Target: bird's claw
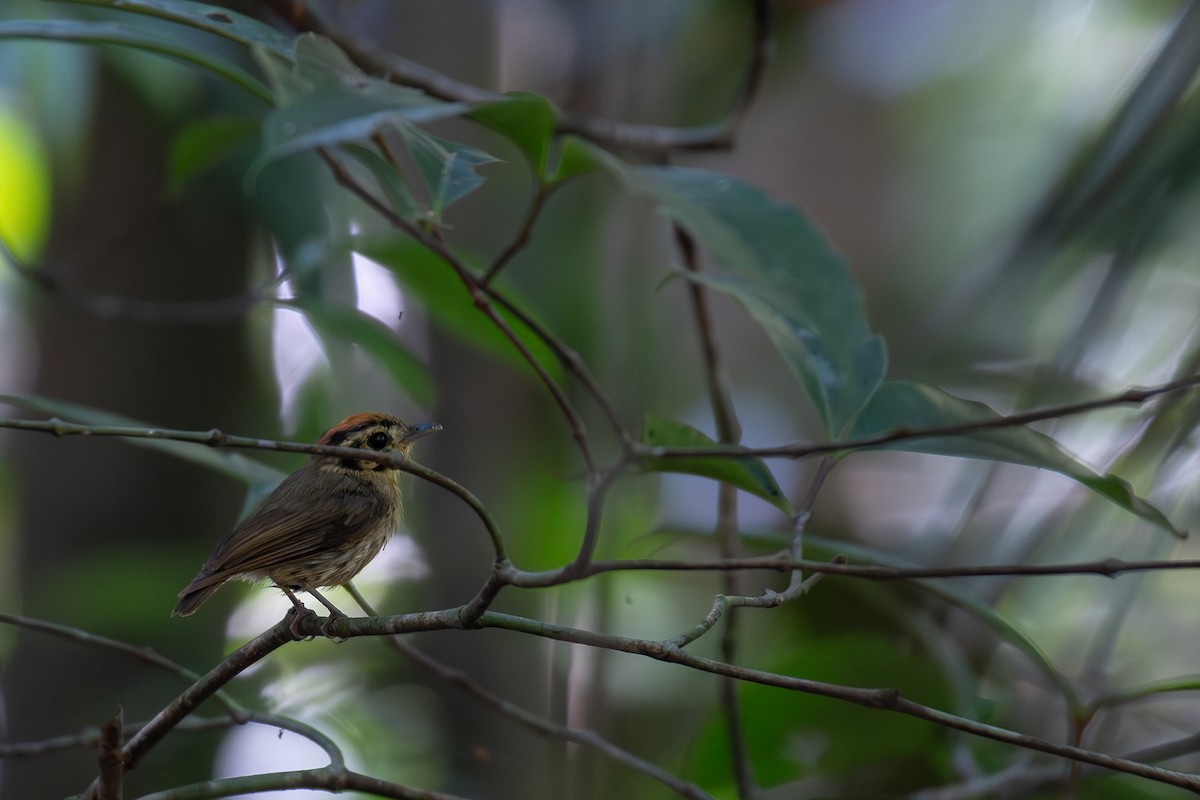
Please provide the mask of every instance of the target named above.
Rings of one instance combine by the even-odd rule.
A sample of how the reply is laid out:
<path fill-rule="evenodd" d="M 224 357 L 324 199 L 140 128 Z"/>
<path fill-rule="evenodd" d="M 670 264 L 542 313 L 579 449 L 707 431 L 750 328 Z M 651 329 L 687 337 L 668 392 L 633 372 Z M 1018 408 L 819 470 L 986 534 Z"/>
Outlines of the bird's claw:
<path fill-rule="evenodd" d="M 298 608 L 292 608 L 286 613 L 293 618 L 289 626 L 289 630 L 294 640 L 299 641 L 309 641 L 315 638 L 316 634 L 303 634 L 300 630 L 301 621 L 311 617 L 317 617 L 316 612 L 301 606 Z"/>
<path fill-rule="evenodd" d="M 336 613 L 331 612 L 327 617 L 323 618 L 320 624 L 320 630 L 321 634 L 335 643 L 341 643 L 347 640 L 347 636 L 340 636 L 330 630 L 338 621 L 347 619 L 346 615 L 340 612 Z"/>

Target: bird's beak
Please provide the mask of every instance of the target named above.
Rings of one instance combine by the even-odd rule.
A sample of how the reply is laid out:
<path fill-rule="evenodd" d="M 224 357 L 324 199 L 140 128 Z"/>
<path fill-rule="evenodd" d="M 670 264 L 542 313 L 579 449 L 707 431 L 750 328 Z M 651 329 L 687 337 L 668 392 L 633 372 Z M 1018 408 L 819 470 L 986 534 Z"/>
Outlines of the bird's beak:
<path fill-rule="evenodd" d="M 403 439 L 404 442 L 410 442 L 427 435 L 442 430 L 442 426 L 437 423 L 419 423 L 409 427 Z"/>

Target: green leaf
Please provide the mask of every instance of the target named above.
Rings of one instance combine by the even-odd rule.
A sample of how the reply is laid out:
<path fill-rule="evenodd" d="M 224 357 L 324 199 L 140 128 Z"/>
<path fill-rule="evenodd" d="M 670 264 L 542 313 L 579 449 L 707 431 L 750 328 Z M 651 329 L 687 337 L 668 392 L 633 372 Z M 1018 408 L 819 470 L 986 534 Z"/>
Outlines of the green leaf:
<path fill-rule="evenodd" d="M 78 4 L 103 7 L 173 22 L 177 24 L 217 35 L 248 47 L 263 48 L 284 57 L 291 58 L 294 52 L 294 38 L 261 21 L 222 7 L 186 0 L 67 0 Z"/>
<path fill-rule="evenodd" d="M 459 114 L 466 106 L 462 104 L 441 103 L 422 96 L 414 97 L 396 87 L 372 83 L 352 90 L 339 87 L 321 88 L 296 98 L 294 102 L 270 113 L 264 121 L 262 150 L 251 169 L 252 176 L 273 161 L 288 155 L 343 143 L 367 141 L 378 132 L 412 122 L 425 122 Z"/>
<path fill-rule="evenodd" d="M 169 182 L 172 193 L 179 193 L 198 176 L 238 151 L 242 146 L 253 142 L 258 130 L 258 121 L 247 117 L 223 117 L 204 118 L 183 128 L 173 139 L 169 155 Z"/>
<path fill-rule="evenodd" d="M 392 209 L 402 216 L 411 219 L 416 218 L 421 212 L 412 193 L 398 168 L 372 148 L 353 144 L 343 144 L 338 151 L 330 151 L 331 158 L 339 158 L 339 153 L 344 153 L 352 157 L 369 170 L 391 205 Z"/>
<path fill-rule="evenodd" d="M 256 52 L 280 103 L 264 120 L 262 149 L 250 171 L 251 178 L 272 161 L 294 153 L 351 142 L 364 142 L 385 129 L 400 128 L 461 114 L 470 108 L 469 104 L 443 102 L 412 88 L 400 86 L 362 73 L 337 47 L 327 40 L 310 35 L 297 39 L 294 64 L 271 54 Z"/>
<path fill-rule="evenodd" d="M 265 464 L 229 450 L 211 448 L 193 443 L 160 439 L 130 437 L 125 440 L 133 445 L 159 451 L 215 470 L 255 487 L 277 484 L 285 474 Z M 0 395 L 0 401 L 69 422 L 98 426 L 152 428 L 157 427 L 125 416 L 85 406 L 33 395 Z"/>
<path fill-rule="evenodd" d="M 484 178 L 473 171 L 476 166 L 500 160 L 477 148 L 450 142 L 431 135 L 408 123 L 400 122 L 397 127 L 421 173 L 429 193 L 430 210 L 435 218 L 439 218 L 444 210 L 482 185 Z"/>
<path fill-rule="evenodd" d="M 871 329 L 864 316 L 860 293 L 843 260 L 830 249 L 823 236 L 794 208 L 776 203 L 757 189 L 732 178 L 707 171 L 672 167 L 619 168 L 629 185 L 655 199 L 666 214 L 696 239 L 722 268 L 722 273 L 687 275 L 739 300 L 768 334 L 778 351 L 800 380 L 831 438 L 844 432 L 883 380 L 887 362 L 884 342 Z"/>
<path fill-rule="evenodd" d="M 872 448 L 937 454 L 1004 462 L 1048 469 L 1070 477 L 1124 509 L 1180 537 L 1184 535 L 1157 508 L 1137 495 L 1126 481 L 1112 474 L 1100 475 L 1061 448 L 1053 439 L 1026 426 L 1007 426 L 980 429 L 956 435 L 902 440 L 879 445 Z M 854 439 L 872 437 L 905 430 L 942 428 L 980 422 L 997 421 L 1002 418 L 985 404 L 961 399 L 932 386 L 906 381 L 888 381 L 881 386 L 861 414 L 849 436 Z"/>
<path fill-rule="evenodd" d="M 665 457 L 648 459 L 642 462 L 642 468 L 647 471 L 690 474 L 713 479 L 733 486 L 768 501 L 791 517 L 795 512 L 764 462 L 760 458 L 738 455 L 737 447 L 730 447 L 730 456 Z M 718 446 L 716 442 L 700 431 L 684 423 L 654 416 L 647 416 L 642 432 L 641 443 L 652 447 L 709 448 Z"/>
<path fill-rule="evenodd" d="M 385 266 L 395 274 L 406 290 L 419 299 L 435 322 L 464 340 L 509 363 L 528 368 L 528 363 L 503 333 L 477 308 L 468 291 L 450 268 L 436 255 L 410 239 L 398 237 L 374 240 L 361 239 L 354 244 L 355 250 Z M 562 378 L 561 365 L 550 349 L 517 318 L 500 308 L 501 315 L 541 366 L 556 380 Z M 519 302 L 519 296 L 506 288 L 505 293 L 523 308 L 528 306 Z"/>
<path fill-rule="evenodd" d="M 19 20 L 0 23 L 0 39 L 34 39 L 95 45 L 108 44 L 147 51 L 175 58 L 202 68 L 246 90 L 267 103 L 274 103 L 274 97 L 269 89 L 240 65 L 224 57 L 198 48 L 187 31 L 178 31 L 168 27 L 143 30 L 119 23 L 66 20 L 52 20 L 32 21 Z"/>
<path fill-rule="evenodd" d="M 429 407 L 433 405 L 435 397 L 433 380 L 425 367 L 400 340 L 394 330 L 376 318 L 357 309 L 332 306 L 327 303 L 284 301 L 279 304 L 302 312 L 310 323 L 325 333 L 335 335 L 359 346 L 390 374 L 398 387 L 404 390 L 419 405 Z"/>
<path fill-rule="evenodd" d="M 483 104 L 471 111 L 467 116 L 507 137 L 527 158 L 538 176 L 545 175 L 550 146 L 556 129 L 556 119 L 554 110 L 544 98 L 538 95 L 518 92 L 506 95 L 503 100 Z"/>
<path fill-rule="evenodd" d="M 560 139 L 559 150 L 554 164 L 548 169 L 547 182 L 552 185 L 560 183 L 580 175 L 598 171 L 607 167 L 619 171 L 620 167 L 606 152 L 580 137 L 574 136 L 565 136 Z"/>

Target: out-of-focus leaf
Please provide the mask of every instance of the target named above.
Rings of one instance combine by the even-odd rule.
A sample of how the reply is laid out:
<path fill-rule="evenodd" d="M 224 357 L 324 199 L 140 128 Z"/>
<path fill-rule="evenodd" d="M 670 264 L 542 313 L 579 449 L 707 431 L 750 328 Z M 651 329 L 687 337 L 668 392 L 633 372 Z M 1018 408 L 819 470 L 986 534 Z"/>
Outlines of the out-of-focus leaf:
<path fill-rule="evenodd" d="M 764 462 L 756 457 L 737 455 L 737 448 L 730 447 L 730 456 L 698 456 L 691 458 L 654 458 L 642 462 L 642 468 L 648 471 L 690 474 L 713 479 L 728 484 L 766 500 L 791 517 L 795 512 Z M 718 444 L 702 432 L 684 423 L 659 417 L 649 416 L 645 420 L 641 439 L 643 444 L 656 447 L 684 448 L 688 447 L 713 448 Z"/>
<path fill-rule="evenodd" d="M 0 103 L 0 177 L 0 246 L 0 263 L 4 263 L 4 248 L 10 250 L 14 258 L 27 262 L 35 259 L 41 251 L 49 228 L 52 184 L 48 156 L 35 129 L 24 116 L 5 104 Z"/>
<path fill-rule="evenodd" d="M 212 33 L 248 47 L 260 47 L 288 58 L 292 58 L 294 38 L 272 27 L 261 21 L 222 7 L 186 0 L 67 0 L 79 4 L 104 7 L 174 22 L 187 27 Z"/>
<path fill-rule="evenodd" d="M 336 307 L 325 303 L 310 303 L 287 301 L 282 303 L 304 314 L 314 327 L 358 345 L 392 376 L 398 387 L 404 390 L 418 405 L 432 407 L 434 400 L 434 384 L 426 368 L 403 343 L 392 329 L 378 319 L 355 308 Z"/>
<path fill-rule="evenodd" d="M 499 161 L 496 157 L 476 148 L 447 141 L 431 135 L 411 124 L 399 123 L 397 127 L 421 173 L 428 190 L 430 210 L 436 219 L 444 210 L 482 185 L 485 179 L 473 170 L 479 165 Z"/>
<path fill-rule="evenodd" d="M 1073 479 L 1119 506 L 1177 536 L 1184 535 L 1154 506 L 1137 495 L 1126 481 L 1112 474 L 1100 475 L 1061 448 L 1054 440 L 1026 426 L 1007 426 L 979 429 L 961 434 L 901 440 L 880 445 L 876 448 L 928 453 L 1006 462 L 1052 470 Z M 999 415 L 984 404 L 959 398 L 935 387 L 907 381 L 887 381 L 872 397 L 856 422 L 849 437 L 862 438 L 882 435 L 896 431 L 946 427 L 1000 419 Z"/>
<path fill-rule="evenodd" d="M 295 63 L 260 54 L 260 60 L 279 98 L 280 107 L 268 115 L 263 125 L 263 146 L 249 173 L 251 180 L 267 164 L 285 156 L 318 148 L 367 142 L 382 131 L 398 131 L 419 170 L 428 190 L 430 209 L 434 217 L 481 185 L 484 179 L 473 170 L 478 166 L 498 159 L 481 150 L 441 139 L 418 128 L 419 124 L 462 114 L 473 108 L 470 104 L 444 102 L 409 87 L 400 86 L 362 73 L 331 41 L 308 35 L 297 40 Z M 407 205 L 412 192 L 397 192 L 398 171 L 383 181 L 393 200 L 400 200 L 400 208 Z M 383 176 L 377 158 L 367 164 L 378 177 Z M 354 156 L 363 161 L 361 149 Z"/>
<path fill-rule="evenodd" d="M 323 38 L 308 35 L 297 38 L 294 62 L 260 51 L 255 52 L 275 92 L 279 107 L 264 119 L 262 149 L 251 170 L 251 177 L 272 161 L 294 153 L 351 142 L 361 142 L 388 128 L 430 121 L 460 114 L 470 108 L 469 104 L 443 102 L 415 89 L 394 84 L 362 73 L 334 44 Z"/>
<path fill-rule="evenodd" d="M 169 27 L 142 30 L 118 23 L 71 20 L 50 20 L 32 21 L 18 20 L 0 23 L 0 39 L 34 39 L 89 44 L 110 44 L 153 52 L 196 65 L 250 92 L 268 104 L 275 102 L 272 93 L 263 83 L 243 69 L 241 65 L 220 55 L 200 49 L 189 37 L 189 30 L 176 31 Z"/>
<path fill-rule="evenodd" d="M 263 124 L 263 147 L 251 170 L 255 174 L 272 161 L 294 153 L 351 142 L 363 142 L 384 129 L 412 122 L 427 122 L 461 113 L 467 106 L 460 104 L 443 103 L 390 85 L 372 82 L 363 86 L 350 89 L 343 87 L 322 88 L 296 98 L 293 102 L 269 114 Z"/>
<path fill-rule="evenodd" d="M 563 182 L 579 175 L 598 171 L 607 166 L 612 166 L 612 159 L 608 154 L 586 140 L 576 136 L 565 136 L 560 138 L 559 152 L 555 162 L 548 171 L 547 178 L 548 183 L 555 184 Z M 619 170 L 619 166 L 612 167 Z"/>
<path fill-rule="evenodd" d="M 631 186 L 655 199 L 665 213 L 699 242 L 723 269 L 719 274 L 688 275 L 739 300 L 767 332 L 778 351 L 799 378 L 831 437 L 842 434 L 878 387 L 886 371 L 886 351 L 882 339 L 873 332 L 864 317 L 860 292 L 841 258 L 835 254 L 814 227 L 794 208 L 777 204 L 755 188 L 727 176 L 697 169 L 650 167 L 620 167 L 619 172 Z"/>
<path fill-rule="evenodd" d="M 355 243 L 355 250 L 390 269 L 412 295 L 419 299 L 435 322 L 466 341 L 510 363 L 528 367 L 527 362 L 508 339 L 475 305 L 468 291 L 454 273 L 439 257 L 410 239 L 397 236 L 385 239 L 361 240 Z M 500 309 L 500 313 L 533 356 L 553 379 L 561 378 L 561 366 L 551 350 L 516 317 Z M 519 302 L 519 298 L 506 289 L 506 295 Z"/>
<path fill-rule="evenodd" d="M 252 143 L 258 132 L 258 121 L 245 117 L 211 117 L 202 119 L 185 127 L 174 137 L 169 156 L 169 181 L 172 192 L 178 193 L 199 175 L 213 167 L 245 145 Z"/>
<path fill-rule="evenodd" d="M 420 212 L 412 193 L 400 172 L 395 165 L 381 156 L 373 148 L 352 144 L 342 144 L 340 152 L 348 154 L 368 169 L 387 198 L 393 210 L 406 218 L 415 218 Z M 332 152 L 331 157 L 338 158 L 338 152 Z"/>
<path fill-rule="evenodd" d="M 980 599 L 970 584 L 960 580 L 924 578 L 913 579 L 912 583 L 976 619 L 992 630 L 995 635 L 1017 650 L 1023 653 L 1057 690 L 1071 709 L 1082 709 L 1078 696 L 1071 682 L 1055 665 L 1037 643 L 1021 627 Z M 848 558 L 850 562 L 901 569 L 925 566 L 891 553 L 861 544 L 808 533 L 805 537 L 805 554 L 806 558 L 831 559 L 840 555 Z M 769 546 L 782 547 L 786 542 L 783 537 L 769 534 L 764 537 Z M 744 532 L 743 540 L 755 540 L 754 532 Z M 960 712 L 967 713 L 967 709 L 960 707 Z"/>
<path fill-rule="evenodd" d="M 505 136 L 524 153 L 539 177 L 545 174 L 549 150 L 555 132 L 556 120 L 554 112 L 549 103 L 541 96 L 527 93 L 511 93 L 500 101 L 484 104 L 471 111 L 468 116 Z"/>
<path fill-rule="evenodd" d="M 162 452 L 212 469 L 254 486 L 273 485 L 280 481 L 284 473 L 265 464 L 229 450 L 212 448 L 192 443 L 160 439 L 130 437 L 125 440 L 131 444 Z M 144 428 L 154 428 L 155 426 L 121 415 L 81 405 L 33 395 L 0 395 L 1 402 L 71 422 L 96 426 L 110 426 Z"/>
<path fill-rule="evenodd" d="M 756 781 L 766 787 L 778 787 L 807 775 L 859 775 L 853 784 L 873 797 L 885 789 L 890 796 L 902 796 L 937 779 L 941 770 L 944 733 L 923 721 L 899 714 L 889 714 L 804 693 L 748 683 L 739 686 L 742 721 Z M 847 630 L 818 631 L 801 643 L 791 645 L 786 653 L 776 653 L 769 671 L 855 687 L 896 687 L 907 697 L 944 708 L 948 695 L 944 674 L 932 657 L 915 650 L 910 643 L 877 631 Z M 690 757 L 691 777 L 707 789 L 719 787 L 728 774 L 728 722 L 716 712 L 704 729 Z M 784 792 L 783 796 L 809 796 Z"/>

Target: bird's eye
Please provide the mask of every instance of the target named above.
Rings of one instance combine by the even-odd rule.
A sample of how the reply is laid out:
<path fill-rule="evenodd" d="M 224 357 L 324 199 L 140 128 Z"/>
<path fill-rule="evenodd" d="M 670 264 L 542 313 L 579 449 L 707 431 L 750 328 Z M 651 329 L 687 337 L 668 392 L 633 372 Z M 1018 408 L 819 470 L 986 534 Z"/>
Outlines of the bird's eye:
<path fill-rule="evenodd" d="M 390 444 L 391 440 L 390 436 L 386 432 L 378 431 L 369 436 L 366 441 L 368 446 L 372 449 L 379 451 L 387 449 Z"/>

